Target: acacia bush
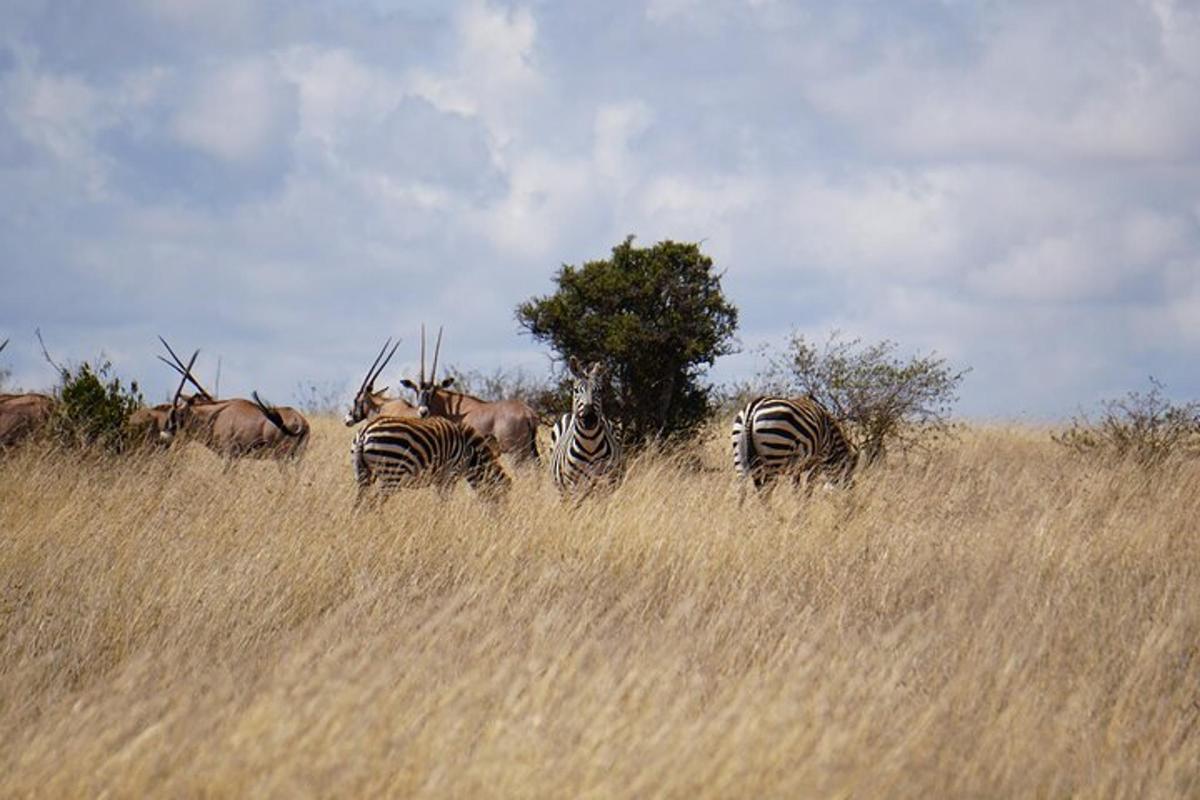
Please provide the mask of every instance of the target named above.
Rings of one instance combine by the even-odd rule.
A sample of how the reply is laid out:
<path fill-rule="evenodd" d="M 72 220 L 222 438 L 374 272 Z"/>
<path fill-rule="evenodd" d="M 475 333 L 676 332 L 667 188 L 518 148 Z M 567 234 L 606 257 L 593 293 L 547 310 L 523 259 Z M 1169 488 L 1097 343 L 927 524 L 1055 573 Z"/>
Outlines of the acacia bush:
<path fill-rule="evenodd" d="M 555 277 L 556 291 L 548 296 L 532 298 L 517 307 L 516 318 L 531 336 L 550 345 L 561 364 L 573 356 L 584 363 L 599 362 L 607 366 L 610 382 L 606 412 L 620 425 L 626 444 L 635 446 L 648 441 L 689 438 L 710 415 L 712 408 L 712 388 L 702 383 L 703 373 L 717 357 L 734 352 L 737 309 L 725 299 L 713 261 L 702 253 L 698 244 L 662 241 L 649 248 L 634 247 L 632 235 L 612 249 L 611 258 L 589 262 L 579 267 L 564 264 Z"/>
<path fill-rule="evenodd" d="M 61 445 L 72 448 L 87 449 L 97 448 L 113 452 L 123 451 L 130 443 L 131 434 L 126 423 L 130 415 L 144 403 L 136 381 L 131 381 L 127 387 L 113 372 L 112 363 L 102 359 L 96 367 L 85 361 L 73 368 L 60 367 L 60 384 L 54 392 L 56 401 L 47 429 L 51 437 Z"/>
<path fill-rule="evenodd" d="M 768 367 L 756 378 L 755 385 L 772 394 L 812 396 L 845 426 L 846 431 L 868 462 L 881 458 L 889 450 L 910 451 L 928 447 L 954 434 L 955 427 L 950 418 L 958 387 L 970 368 L 956 369 L 934 353 L 906 358 L 898 355 L 899 344 L 889 340 L 868 344 L 857 338 L 847 339 L 835 330 L 820 348 L 800 333 L 793 333 L 781 351 L 768 353 Z"/>
<path fill-rule="evenodd" d="M 1056 442 L 1081 454 L 1108 458 L 1129 459 L 1145 467 L 1157 466 L 1172 457 L 1192 457 L 1200 455 L 1200 402 L 1176 403 L 1165 397 L 1165 385 L 1150 376 L 1150 389 L 1146 392 L 1130 391 L 1125 397 L 1101 401 L 1099 415 L 1095 420 L 1085 413 L 1074 416 L 1066 430 L 1051 436 Z"/>

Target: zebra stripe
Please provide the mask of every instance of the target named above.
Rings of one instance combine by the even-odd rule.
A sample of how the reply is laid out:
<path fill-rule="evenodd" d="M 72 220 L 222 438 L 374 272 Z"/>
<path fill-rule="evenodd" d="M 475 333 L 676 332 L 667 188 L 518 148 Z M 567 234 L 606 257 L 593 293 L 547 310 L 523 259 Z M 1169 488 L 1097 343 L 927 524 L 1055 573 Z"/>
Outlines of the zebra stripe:
<path fill-rule="evenodd" d="M 603 414 L 598 386 L 601 369 L 600 364 L 595 364 L 586 372 L 576 376 L 571 413 L 565 414 L 556 422 L 551 431 L 550 469 L 553 481 L 561 493 L 582 495 L 602 483 L 610 483 L 619 478 L 622 458 L 621 443 L 611 423 Z"/>
<path fill-rule="evenodd" d="M 731 435 L 735 469 L 740 476 L 751 478 L 756 488 L 762 488 L 786 473 L 792 473 L 796 481 L 820 471 L 831 485 L 847 483 L 857 461 L 857 454 L 835 419 L 813 398 L 758 397 L 751 401 L 739 412 L 734 421 Z"/>
<path fill-rule="evenodd" d="M 445 418 L 407 418 L 380 416 L 370 421 L 359 430 L 352 443 L 352 460 L 360 503 L 372 484 L 378 483 L 384 497 L 400 488 L 428 486 L 448 487 L 461 478 L 465 478 L 472 488 L 491 498 L 508 490 L 511 482 L 498 461 L 498 448 L 491 437 L 484 437 L 469 427 Z"/>

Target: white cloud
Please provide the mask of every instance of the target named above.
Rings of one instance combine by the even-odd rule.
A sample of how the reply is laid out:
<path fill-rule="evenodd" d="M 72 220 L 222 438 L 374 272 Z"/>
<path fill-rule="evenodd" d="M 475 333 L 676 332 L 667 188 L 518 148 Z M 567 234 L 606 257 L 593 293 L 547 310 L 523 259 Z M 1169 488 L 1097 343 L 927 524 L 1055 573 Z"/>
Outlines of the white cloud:
<path fill-rule="evenodd" d="M 506 9 L 482 0 L 471 0 L 460 7 L 455 17 L 456 47 L 452 64 L 448 70 L 414 69 L 407 77 L 410 90 L 444 110 L 482 117 L 501 146 L 509 142 L 525 105 L 544 89 L 545 81 L 534 64 L 534 51 L 538 29 L 529 8 Z"/>
<path fill-rule="evenodd" d="M 1101 10 L 1088 3 L 1038 5 L 1010 4 L 979 12 L 970 57 L 932 58 L 926 41 L 895 39 L 885 42 L 878 58 L 864 63 L 831 62 L 801 78 L 802 92 L 817 108 L 848 125 L 874 146 L 919 156 L 967 158 L 985 156 L 1042 160 L 1066 159 L 1173 160 L 1191 156 L 1200 133 L 1200 93 L 1194 91 L 1200 60 L 1184 42 L 1200 38 L 1200 15 L 1160 3 L 1157 14 L 1135 4 L 1107 4 Z"/>
<path fill-rule="evenodd" d="M 794 324 L 820 338 L 831 327 L 943 353 L 976 368 L 963 395 L 967 411 L 1060 413 L 1156 359 L 1181 364 L 1161 376 L 1183 389 L 1200 349 L 1200 160 L 1200 13 L 1189 3 L 979 4 L 793 6 L 768 0 L 708 3 L 667 0 L 581 9 L 477 0 L 413 9 L 300 2 L 277 14 L 178 0 L 119 17 L 130 54 L 102 47 L 64 22 L 47 33 L 32 10 L 4 28 L 10 50 L 0 53 L 0 244 L 6 251 L 0 337 L 37 324 L 134 355 L 154 385 L 154 334 L 162 329 L 226 357 L 227 373 L 284 400 L 298 378 L 332 381 L 358 370 L 387 333 L 409 336 L 421 319 L 453 329 L 455 364 L 489 367 L 498 354 L 540 369 L 544 358 L 516 334 L 512 306 L 548 289 L 556 266 L 603 257 L 621 238 L 703 240 L 741 311 L 743 341 L 775 341 Z M 718 377 L 745 377 L 754 364 L 746 356 L 719 364 Z"/>
<path fill-rule="evenodd" d="M 223 65 L 202 78 L 182 104 L 173 121 L 173 131 L 180 141 L 209 155 L 233 163 L 247 163 L 257 161 L 271 151 L 287 148 L 295 126 L 295 88 L 281 77 L 277 63 L 268 58 L 254 58 Z"/>

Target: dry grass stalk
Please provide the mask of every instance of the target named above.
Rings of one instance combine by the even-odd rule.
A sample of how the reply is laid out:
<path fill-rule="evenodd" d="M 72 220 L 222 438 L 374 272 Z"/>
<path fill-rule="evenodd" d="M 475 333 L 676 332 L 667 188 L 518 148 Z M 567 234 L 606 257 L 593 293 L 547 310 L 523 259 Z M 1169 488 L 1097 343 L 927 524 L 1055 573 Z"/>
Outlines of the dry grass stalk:
<path fill-rule="evenodd" d="M 87 470 L 25 450 L 0 465 L 0 796 L 117 796 L 697 796 L 1194 795 L 1200 791 L 1200 547 L 1200 469 L 1188 463 L 1147 477 L 1130 465 L 1083 464 L 1042 437 L 1020 429 L 977 429 L 921 466 L 886 465 L 872 471 L 851 492 L 800 499 L 783 492 L 738 510 L 722 431 L 705 446 L 706 472 L 651 457 L 634 463 L 622 488 L 577 510 L 559 502 L 545 475 L 519 471 L 508 506 L 494 510 L 461 487 L 445 502 L 432 490 L 399 495 L 378 514 L 354 515 L 347 432 L 335 419 L 319 419 L 306 462 L 293 474 L 261 463 L 238 464 L 229 474 L 202 448 Z"/>

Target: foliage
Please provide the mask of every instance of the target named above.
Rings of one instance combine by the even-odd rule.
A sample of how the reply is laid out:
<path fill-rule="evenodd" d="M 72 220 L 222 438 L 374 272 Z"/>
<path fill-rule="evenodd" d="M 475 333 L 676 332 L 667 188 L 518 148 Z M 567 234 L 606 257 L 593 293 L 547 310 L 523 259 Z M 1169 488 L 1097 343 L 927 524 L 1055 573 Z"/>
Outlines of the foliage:
<path fill-rule="evenodd" d="M 126 422 L 131 414 L 144 403 L 136 381 L 126 386 L 115 376 L 110 361 L 102 360 L 97 368 L 85 361 L 72 369 L 60 367 L 60 385 L 55 391 L 57 401 L 48 428 L 52 437 L 65 446 L 75 448 L 99 448 L 116 452 L 123 451 L 130 442 Z"/>
<path fill-rule="evenodd" d="M 570 407 L 570 389 L 568 385 L 547 376 L 539 377 L 519 368 L 515 369 L 496 368 L 490 372 L 479 370 L 462 370 L 452 366 L 445 369 L 445 376 L 454 378 L 453 390 L 471 395 L 487 401 L 514 399 L 526 402 L 540 415 L 547 417 L 562 413 Z"/>
<path fill-rule="evenodd" d="M 1085 413 L 1075 416 L 1066 430 L 1053 436 L 1054 441 L 1079 453 L 1131 459 L 1142 466 L 1152 467 L 1160 464 L 1172 456 L 1200 456 L 1200 402 L 1174 403 L 1164 396 L 1165 385 L 1150 376 L 1150 390 L 1144 393 L 1132 391 L 1122 398 L 1101 401 L 1099 419 L 1093 420 Z"/>
<path fill-rule="evenodd" d="M 820 349 L 798 332 L 792 334 L 782 353 L 773 354 L 757 382 L 773 393 L 811 395 L 846 426 L 848 434 L 870 462 L 882 457 L 890 447 L 902 451 L 928 446 L 955 432 L 949 418 L 959 384 L 970 369 L 957 370 L 936 354 L 920 355 L 905 359 L 897 355 L 898 343 L 888 340 L 866 345 L 859 338 L 845 339 L 835 330 Z"/>
<path fill-rule="evenodd" d="M 581 267 L 563 265 L 554 278 L 557 288 L 553 294 L 530 299 L 517 307 L 517 320 L 535 339 L 548 343 L 564 363 L 571 355 L 586 363 L 598 361 L 607 365 L 611 379 L 611 400 L 605 409 L 622 427 L 627 444 L 637 445 L 650 439 L 687 436 L 695 432 L 711 409 L 710 388 L 699 383 L 702 373 L 717 357 L 734 352 L 733 336 L 737 323 L 737 310 L 725 298 L 711 259 L 702 254 L 698 244 L 663 241 L 649 248 L 634 247 L 632 235 L 612 249 L 611 259 L 588 262 Z"/>

